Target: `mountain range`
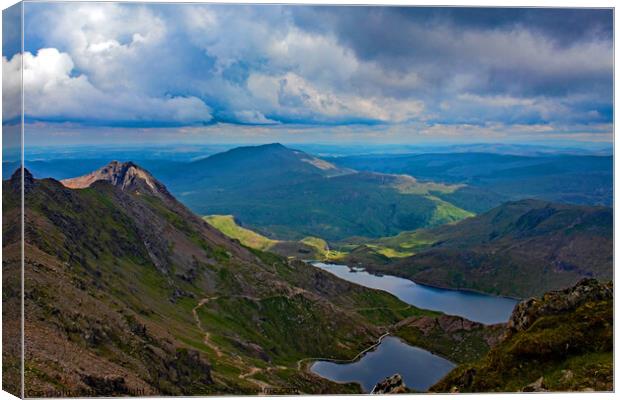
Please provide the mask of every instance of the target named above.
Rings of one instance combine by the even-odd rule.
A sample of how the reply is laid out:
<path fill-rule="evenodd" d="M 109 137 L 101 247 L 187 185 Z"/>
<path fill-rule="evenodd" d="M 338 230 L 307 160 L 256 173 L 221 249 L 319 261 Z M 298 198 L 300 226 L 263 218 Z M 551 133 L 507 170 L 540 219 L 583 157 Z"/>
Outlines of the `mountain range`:
<path fill-rule="evenodd" d="M 610 208 L 559 204 L 536 200 L 511 201 L 478 216 L 465 212 L 456 223 L 410 231 L 398 231 L 396 236 L 377 238 L 354 237 L 337 243 L 338 253 L 319 237 L 301 237 L 299 241 L 271 239 L 237 224 L 237 213 L 202 218 L 176 199 L 173 191 L 136 163 L 114 161 L 83 176 L 61 180 L 35 178 L 24 168 L 26 358 L 25 373 L 28 396 L 71 395 L 132 395 L 253 394 L 274 388 L 294 388 L 296 393 L 359 393 L 358 384 L 339 384 L 310 373 L 309 366 L 314 358 L 350 360 L 387 332 L 460 364 L 481 362 L 506 329 L 505 325 L 488 326 L 407 305 L 388 293 L 354 285 L 299 260 L 310 254 L 338 258 L 351 264 L 362 262 L 369 271 L 403 276 L 423 283 L 523 297 L 560 286 L 567 287 L 583 276 L 611 279 L 612 215 Z M 271 183 L 274 191 L 285 181 L 294 189 L 315 186 L 335 189 L 333 181 L 348 180 L 355 199 L 383 201 L 396 193 L 411 201 L 443 204 L 437 193 L 448 193 L 455 187 L 416 180 L 407 176 L 357 172 L 278 145 L 259 148 L 237 149 L 194 162 L 177 188 L 191 184 L 197 189 L 212 183 L 216 189 L 207 194 L 217 201 L 219 192 L 249 195 Z M 3 183 L 3 286 L 8 299 L 2 313 L 10 332 L 19 330 L 19 295 L 19 282 L 21 169 Z M 19 373 L 18 343 L 5 333 L 3 355 L 7 376 Z M 328 217 L 337 213 L 335 200 L 328 204 L 317 203 Z M 251 184 L 245 181 L 244 170 L 262 177 Z M 273 209 L 289 204 L 275 196 Z M 245 198 L 260 205 L 264 195 Z M 363 222 L 372 222 L 373 215 L 366 214 Z M 293 230 L 301 234 L 304 230 L 293 223 Z M 265 156 L 274 162 L 264 166 Z"/>
<path fill-rule="evenodd" d="M 25 221 L 25 338 L 26 344 L 25 377 L 28 396 L 47 396 L 51 394 L 92 395 L 105 396 L 135 394 L 168 395 L 255 393 L 269 387 L 294 387 L 296 391 L 306 393 L 359 392 L 359 385 L 334 383 L 311 374 L 299 360 L 317 357 L 348 359 L 370 345 L 394 323 L 418 316 L 439 315 L 406 305 L 392 295 L 349 283 L 310 265 L 245 247 L 221 233 L 178 202 L 160 181 L 134 163 L 113 162 L 86 177 L 59 182 L 53 179 L 36 179 L 24 169 Z M 19 231 L 21 170 L 3 183 L 4 272 L 19 271 L 20 235 Z M 19 307 L 19 296 L 9 297 L 3 311 L 6 318 Z M 6 366 L 20 364 L 8 347 L 4 346 Z M 6 296 L 20 283 L 7 281 Z"/>
<path fill-rule="evenodd" d="M 401 231 L 453 222 L 473 214 L 441 198 L 458 189 L 458 186 L 419 182 L 410 176 L 357 171 L 340 167 L 300 151 L 277 144 L 259 146 L 240 147 L 196 161 L 184 164 L 181 168 L 162 173 L 163 179 L 169 182 L 169 188 L 182 202 L 199 215 L 232 215 L 244 225 L 272 239 L 298 240 L 308 236 L 320 237 L 326 240 L 336 240 L 358 235 L 372 237 L 393 235 Z"/>

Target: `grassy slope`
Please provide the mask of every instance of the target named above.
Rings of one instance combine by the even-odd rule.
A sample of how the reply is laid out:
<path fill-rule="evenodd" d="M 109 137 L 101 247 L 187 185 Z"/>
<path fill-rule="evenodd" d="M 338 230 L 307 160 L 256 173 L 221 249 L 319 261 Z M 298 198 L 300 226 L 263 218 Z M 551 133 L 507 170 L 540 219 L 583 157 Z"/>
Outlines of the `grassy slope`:
<path fill-rule="evenodd" d="M 292 241 L 274 240 L 241 226 L 237 223 L 232 215 L 211 215 L 203 217 L 204 220 L 227 236 L 237 240 L 243 245 L 257 250 L 270 251 L 283 256 L 302 259 L 325 260 L 338 258 L 340 253 L 330 249 L 326 241 L 322 239 L 314 237 L 306 237 L 298 241 Z"/>
<path fill-rule="evenodd" d="M 565 205 L 532 200 L 524 200 L 516 202 L 510 202 L 479 216 L 467 219 L 455 224 L 403 233 L 396 236 L 374 240 L 358 238 L 344 248 L 350 252 L 346 259 L 350 263 L 362 263 L 375 272 L 393 274 L 433 285 L 456 288 L 466 288 L 490 293 L 521 297 L 541 294 L 546 291 L 570 286 L 583 277 L 592 276 L 605 279 L 611 278 L 612 246 L 612 212 L 609 208 Z"/>
<path fill-rule="evenodd" d="M 511 392 L 518 391 L 542 377 L 545 388 L 552 391 L 601 390 L 613 390 L 613 289 L 609 288 L 607 295 L 591 298 L 572 307 L 568 307 L 559 312 L 546 311 L 534 317 L 527 328 L 511 333 L 479 361 L 463 365 L 457 368 L 430 389 L 436 392 L 460 391 L 465 392 Z M 554 305 L 566 300 L 558 300 L 551 295 L 540 300 L 539 306 L 553 311 Z"/>
<path fill-rule="evenodd" d="M 277 241 L 268 238 L 255 232 L 240 226 L 236 223 L 232 215 L 212 215 L 203 217 L 204 220 L 229 237 L 239 240 L 243 245 L 260 250 L 267 250 L 277 243 Z"/>

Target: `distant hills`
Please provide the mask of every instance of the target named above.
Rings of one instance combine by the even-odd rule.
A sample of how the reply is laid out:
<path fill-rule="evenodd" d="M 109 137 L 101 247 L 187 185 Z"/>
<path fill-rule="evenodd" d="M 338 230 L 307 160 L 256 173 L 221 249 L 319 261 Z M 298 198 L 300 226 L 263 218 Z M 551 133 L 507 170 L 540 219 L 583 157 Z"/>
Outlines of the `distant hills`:
<path fill-rule="evenodd" d="M 277 144 L 237 148 L 186 164 L 169 179 L 169 186 L 182 202 L 200 215 L 217 214 L 223 215 L 232 214 L 246 226 L 273 239 L 297 240 L 313 235 L 330 241 L 356 235 L 378 237 L 395 234 L 401 231 L 453 222 L 473 214 L 443 199 L 461 187 L 456 185 L 443 185 L 430 182 L 422 183 L 409 176 L 357 171 L 332 164 L 303 152 Z"/>
<path fill-rule="evenodd" d="M 190 157 L 165 159 L 167 153 L 163 150 L 143 155 L 140 162 L 158 177 L 178 199 L 199 215 L 234 215 L 239 223 L 271 239 L 296 241 L 308 236 L 320 237 L 328 241 L 336 241 L 355 236 L 375 238 L 394 235 L 404 231 L 454 222 L 469 216 L 487 211 L 507 201 L 531 198 L 564 203 L 591 205 L 612 205 L 612 157 L 578 154 L 567 154 L 567 150 L 526 146 L 452 146 L 452 153 L 392 154 L 322 158 L 275 143 L 266 145 L 241 147 L 201 157 L 194 152 Z M 36 176 L 66 179 L 87 174 L 106 163 L 91 151 L 86 159 L 29 160 L 26 165 Z M 306 147 L 329 155 L 330 146 Z M 9 171 L 11 165 L 4 163 L 5 170 Z"/>
<path fill-rule="evenodd" d="M 484 200 L 494 193 L 501 200 L 492 205 L 498 205 L 501 201 L 528 198 L 537 198 L 551 201 L 589 205 L 611 205 L 613 198 L 613 156 L 557 154 L 531 155 L 518 155 L 468 152 L 464 153 L 451 153 L 353 156 L 328 158 L 327 160 L 337 165 L 362 171 L 369 171 L 396 174 L 408 174 L 420 179 L 454 184 L 458 183 L 467 185 L 467 191 L 476 190 L 486 195 L 470 203 L 468 199 L 460 199 L 463 191 L 456 191 L 444 199 L 464 208 L 479 212 L 489 210 L 488 205 L 494 203 Z"/>
<path fill-rule="evenodd" d="M 347 261 L 352 264 L 361 263 L 368 269 L 375 272 L 402 276 L 419 282 L 443 287 L 472 289 L 489 293 L 520 297 L 539 295 L 549 290 L 568 287 L 584 277 L 611 279 L 613 275 L 613 211 L 606 207 L 566 205 L 535 200 L 523 200 L 504 204 L 478 216 L 466 219 L 455 224 L 403 233 L 393 237 L 374 240 L 355 239 L 348 247 Z"/>

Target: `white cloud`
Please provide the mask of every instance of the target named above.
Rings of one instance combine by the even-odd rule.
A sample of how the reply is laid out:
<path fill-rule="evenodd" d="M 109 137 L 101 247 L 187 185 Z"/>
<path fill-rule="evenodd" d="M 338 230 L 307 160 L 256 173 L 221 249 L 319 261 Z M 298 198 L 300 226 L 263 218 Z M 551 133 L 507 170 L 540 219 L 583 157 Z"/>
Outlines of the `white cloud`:
<path fill-rule="evenodd" d="M 261 112 L 253 110 L 245 110 L 241 111 L 236 111 L 234 114 L 238 121 L 243 123 L 250 124 L 262 125 L 277 124 L 278 122 L 270 119 L 266 117 Z"/>
<path fill-rule="evenodd" d="M 310 82 L 296 74 L 290 72 L 284 75 L 276 76 L 257 74 L 252 74 L 248 80 L 248 87 L 253 96 L 263 100 L 263 104 L 269 105 L 274 113 L 283 113 L 299 118 L 308 118 L 314 115 L 319 115 L 327 120 L 332 119 L 339 120 L 358 119 L 377 120 L 387 122 L 400 122 L 417 117 L 424 109 L 423 103 L 417 100 L 399 101 L 387 98 L 375 98 L 332 92 L 318 89 Z"/>
<path fill-rule="evenodd" d="M 31 117 L 45 119 L 62 117 L 84 120 L 145 122 L 154 121 L 188 124 L 212 120 L 210 108 L 196 97 L 167 97 L 163 98 L 151 97 L 128 91 L 107 92 L 96 88 L 85 75 L 73 76 L 74 62 L 70 56 L 53 48 L 46 48 L 38 51 L 36 55 L 26 52 L 23 57 L 23 74 L 24 96 L 26 114 Z M 7 98 L 18 98 L 20 87 L 13 82 L 20 82 L 20 73 L 21 55 L 17 54 L 10 61 L 3 57 L 4 76 L 11 84 L 4 88 Z"/>
<path fill-rule="evenodd" d="M 427 24 L 394 17 L 390 12 L 370 12 L 367 31 L 353 23 L 343 32 L 329 28 L 334 21 L 317 19 L 297 24 L 292 6 L 122 4 L 100 3 L 66 5 L 27 3 L 26 30 L 46 47 L 58 49 L 57 66 L 33 66 L 32 91 L 54 104 L 31 104 L 27 112 L 50 118 L 124 118 L 134 121 L 170 118 L 181 124 L 214 119 L 259 125 L 287 121 L 337 124 L 368 120 L 397 124 L 413 121 L 437 121 L 479 124 L 483 122 L 503 121 L 535 123 L 541 120 L 568 120 L 576 118 L 594 123 L 609 118 L 610 90 L 599 83 L 612 74 L 612 42 L 595 38 L 559 45 L 544 35 L 520 25 L 493 30 L 477 29 L 431 21 Z M 55 86 L 56 97 L 45 86 Z M 585 92 L 587 100 L 574 100 Z"/>

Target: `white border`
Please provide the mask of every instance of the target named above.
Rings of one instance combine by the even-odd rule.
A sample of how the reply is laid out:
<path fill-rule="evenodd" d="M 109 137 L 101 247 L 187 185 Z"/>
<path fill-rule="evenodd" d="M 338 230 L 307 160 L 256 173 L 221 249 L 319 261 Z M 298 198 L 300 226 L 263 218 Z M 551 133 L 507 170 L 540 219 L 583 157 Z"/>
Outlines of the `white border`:
<path fill-rule="evenodd" d="M 410 6 L 458 6 L 481 7 L 551 7 L 572 8 L 587 7 L 614 8 L 614 49 L 619 37 L 618 31 L 615 27 L 616 13 L 614 1 L 606 0 L 592 0 L 588 1 L 570 0 L 559 1 L 555 0 L 505 0 L 500 2 L 496 0 L 479 0 L 475 2 L 464 0 L 450 0 L 446 1 L 428 0 L 421 1 L 401 0 L 391 0 L 387 1 L 375 0 L 356 1 L 352 0 L 339 0 L 335 1 L 323 0 L 306 1 L 300 0 L 291 0 L 284 2 L 279 2 L 267 0 L 254 0 L 250 3 L 261 4 L 305 4 L 328 5 L 332 4 L 353 5 L 387 5 Z M 616 393 L 540 393 L 538 394 L 488 394 L 456 395 L 465 398 L 481 397 L 491 400 L 505 400 L 519 398 L 525 396 L 543 397 L 550 400 L 561 399 L 600 399 L 616 397 Z M 439 400 L 454 399 L 455 395 L 421 394 L 419 395 L 398 395 L 397 399 L 430 398 Z M 359 399 L 361 395 L 324 395 L 317 398 L 329 400 L 345 400 Z M 616 182 L 616 177 L 620 176 L 620 166 L 616 163 L 614 158 L 614 210 L 619 203 Z M 203 3 L 200 1 L 164 0 L 150 0 L 154 3 Z M 212 0 L 208 3 L 226 3 L 247 4 L 251 1 L 233 0 Z M 618 88 L 615 84 L 615 74 L 617 66 L 617 55 L 614 51 L 614 106 L 618 92 Z M 618 213 L 614 213 L 614 238 L 618 236 L 619 218 Z M 13 0 L 0 0 L 1 9 L 5 9 L 17 3 Z M 0 394 L 0 400 L 7 400 L 17 398 L 3 391 Z M 218 397 L 205 397 L 205 399 L 221 399 L 242 398 L 234 396 Z M 618 388 L 618 375 L 614 366 L 614 387 Z M 281 399 L 294 400 L 301 396 L 277 396 Z M 619 253 L 620 245 L 614 240 L 614 255 Z M 618 331 L 614 324 L 614 344 L 618 343 Z M 176 399 L 183 399 L 192 400 L 204 397 L 176 397 Z M 618 308 L 614 307 L 614 321 L 618 321 Z M 124 0 L 118 2 L 139 3 L 142 1 L 130 0 Z M 614 141 L 614 154 L 618 154 L 618 144 Z M 614 123 L 614 139 L 616 134 L 615 121 L 615 106 L 613 115 Z M 23 156 L 23 114 L 22 116 L 22 160 Z M 70 2 L 96 1 L 90 0 L 64 0 Z M 614 365 L 617 365 L 617 352 L 614 351 Z M 0 17 L 0 40 L 2 29 L 2 22 Z M 167 399 L 167 397 L 150 397 L 154 399 Z M 2 101 L 0 96 L 0 117 Z M 617 291 L 614 285 L 614 299 Z M 253 398 L 257 396 L 245 396 L 244 398 Z M 0 243 L 3 236 L 0 231 Z M 616 267 L 614 256 L 614 272 Z M 22 110 L 24 100 L 22 95 Z M 22 222 L 22 237 L 24 227 Z M 311 396 L 302 396 L 306 398 Z"/>

